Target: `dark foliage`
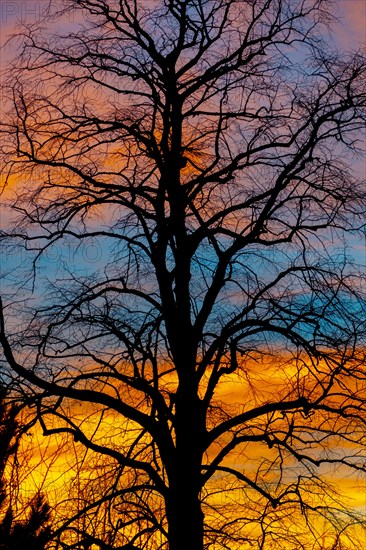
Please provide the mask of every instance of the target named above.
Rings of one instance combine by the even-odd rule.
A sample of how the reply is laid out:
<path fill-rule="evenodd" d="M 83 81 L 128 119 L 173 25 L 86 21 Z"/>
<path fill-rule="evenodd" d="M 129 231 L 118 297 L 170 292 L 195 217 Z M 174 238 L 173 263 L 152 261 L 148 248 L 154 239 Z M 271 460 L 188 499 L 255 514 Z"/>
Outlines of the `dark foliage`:
<path fill-rule="evenodd" d="M 50 513 L 49 505 L 45 501 L 42 495 L 37 495 L 28 503 L 25 518 L 19 519 L 14 518 L 14 513 L 12 508 L 7 499 L 7 482 L 5 470 L 11 456 L 16 453 L 22 431 L 17 420 L 18 411 L 17 407 L 5 404 L 6 392 L 0 389 L 0 550 L 44 550 L 46 544 L 50 537 L 50 529 L 49 525 Z"/>

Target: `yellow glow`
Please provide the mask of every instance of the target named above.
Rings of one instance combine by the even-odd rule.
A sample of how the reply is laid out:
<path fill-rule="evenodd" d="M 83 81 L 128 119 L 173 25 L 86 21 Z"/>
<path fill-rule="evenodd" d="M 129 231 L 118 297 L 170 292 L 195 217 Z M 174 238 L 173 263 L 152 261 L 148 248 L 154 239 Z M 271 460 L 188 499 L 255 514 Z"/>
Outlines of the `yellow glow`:
<path fill-rule="evenodd" d="M 28 462 L 29 474 L 20 487 L 28 496 L 40 487 L 52 505 L 57 505 L 63 514 L 72 508 L 72 502 L 68 503 L 71 486 L 74 493 L 79 483 L 83 486 L 103 470 L 103 458 L 97 458 L 91 453 L 86 453 L 82 445 L 74 442 L 70 436 L 63 434 L 47 437 L 43 436 L 39 426 L 32 430 L 32 436 L 24 441 L 24 449 L 26 453 L 32 452 L 32 458 Z M 272 400 L 274 396 L 293 391 L 294 380 L 308 379 L 309 371 L 305 364 L 298 370 L 293 361 L 283 360 L 266 364 L 262 361 L 248 361 L 243 372 L 225 377 L 219 386 L 214 400 L 227 414 L 239 414 L 251 408 Z M 218 527 L 221 521 L 228 522 L 238 515 L 247 518 L 238 524 L 249 537 L 261 536 L 258 518 L 266 505 L 265 500 L 253 490 L 248 488 L 244 494 L 238 484 L 226 475 L 218 473 L 209 482 L 203 494 L 206 518 Z M 122 448 L 129 445 L 135 437 L 134 427 L 118 415 L 99 406 L 74 403 L 63 410 L 85 433 L 99 443 Z M 346 467 L 330 468 L 322 466 L 319 473 L 342 495 L 342 502 L 353 509 L 366 510 L 366 484 L 363 478 L 350 477 Z M 266 519 L 268 530 L 295 536 L 301 533 L 306 540 L 307 526 L 298 506 L 291 502 L 276 509 L 268 508 Z M 275 459 L 275 453 L 262 444 L 248 444 L 239 448 L 225 464 L 236 466 L 252 479 L 264 465 L 263 458 L 270 462 Z M 336 535 L 327 522 L 313 517 L 312 524 L 322 545 L 318 548 L 332 548 Z M 175 390 L 177 381 L 174 374 L 166 364 L 166 374 L 161 381 L 161 389 L 166 392 Z M 316 489 L 309 501 L 314 505 L 335 505 L 332 495 L 324 496 Z M 286 429 L 287 418 L 280 415 L 269 422 L 270 429 Z M 113 479 L 114 464 L 112 459 L 106 459 L 105 464 L 106 479 Z M 211 445 L 207 457 L 210 462 L 223 445 L 221 441 Z M 260 431 L 269 419 L 252 421 L 252 429 Z M 121 387 L 103 387 L 108 393 L 126 395 Z M 47 416 L 45 422 L 48 429 L 57 428 L 58 422 Z M 267 482 L 275 481 L 278 475 L 275 470 L 266 475 Z M 362 541 L 363 533 L 358 526 L 355 530 Z M 327 372 L 326 365 L 319 365 L 319 372 Z M 214 427 L 216 415 L 212 413 L 210 422 Z M 342 539 L 347 549 L 347 533 L 345 532 Z M 283 540 L 283 548 L 295 548 Z M 249 548 L 240 543 L 237 550 Z M 128 398 L 132 403 L 137 399 L 134 395 Z M 290 469 L 297 466 L 289 461 L 288 465 Z M 201 389 L 203 393 L 206 388 L 207 379 Z M 311 421 L 304 417 L 303 423 Z M 308 482 L 310 488 L 312 481 L 310 477 Z"/>

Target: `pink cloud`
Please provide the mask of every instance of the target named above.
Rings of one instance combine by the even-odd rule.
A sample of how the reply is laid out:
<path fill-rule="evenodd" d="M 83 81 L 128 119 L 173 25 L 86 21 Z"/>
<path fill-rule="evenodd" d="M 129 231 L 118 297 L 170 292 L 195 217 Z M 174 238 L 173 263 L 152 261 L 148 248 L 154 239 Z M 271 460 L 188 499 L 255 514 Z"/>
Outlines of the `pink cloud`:
<path fill-rule="evenodd" d="M 366 4 L 365 0 L 338 0 L 338 14 L 340 21 L 336 26 L 334 30 L 336 39 L 340 46 L 346 48 L 356 48 L 361 44 L 366 42 Z"/>

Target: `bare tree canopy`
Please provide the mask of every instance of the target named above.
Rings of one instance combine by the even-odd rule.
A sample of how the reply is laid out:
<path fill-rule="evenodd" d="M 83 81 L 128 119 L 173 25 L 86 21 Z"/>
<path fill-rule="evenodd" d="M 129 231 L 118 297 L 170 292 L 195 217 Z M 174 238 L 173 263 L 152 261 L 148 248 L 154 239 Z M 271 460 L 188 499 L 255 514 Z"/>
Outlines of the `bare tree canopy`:
<path fill-rule="evenodd" d="M 41 27 L 26 26 L 18 37 L 21 50 L 4 80 L 3 95 L 7 111 L 0 128 L 2 173 L 12 226 L 1 233 L 5 250 L 22 250 L 22 266 L 4 275 L 0 337 L 3 350 L 2 370 L 29 398 L 45 435 L 70 433 L 84 458 L 86 450 L 93 464 L 54 539 L 55 548 L 206 550 L 210 549 L 351 548 L 349 525 L 361 523 L 360 515 L 337 497 L 330 477 L 337 467 L 348 474 L 365 472 L 365 277 L 347 248 L 348 235 L 362 234 L 365 220 L 365 185 L 351 165 L 362 153 L 365 124 L 365 56 L 360 51 L 345 55 L 330 49 L 323 38 L 332 19 L 332 2 L 321 0 L 67 0 L 56 14 L 54 1 Z M 330 536 L 325 547 L 318 538 L 323 529 Z"/>

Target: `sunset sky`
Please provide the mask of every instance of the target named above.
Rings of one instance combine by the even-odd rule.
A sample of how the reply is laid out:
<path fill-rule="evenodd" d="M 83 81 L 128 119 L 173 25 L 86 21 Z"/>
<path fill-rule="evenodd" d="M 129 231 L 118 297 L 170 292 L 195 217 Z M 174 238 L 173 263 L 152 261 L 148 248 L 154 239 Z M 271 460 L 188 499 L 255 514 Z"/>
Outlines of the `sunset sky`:
<path fill-rule="evenodd" d="M 341 48 L 352 48 L 356 47 L 366 39 L 366 5 L 364 0 L 336 0 L 340 21 L 334 30 L 334 34 L 337 41 Z M 1 36 L 2 43 L 6 38 L 14 29 L 16 22 L 20 20 L 25 23 L 31 24 L 40 20 L 42 15 L 42 11 L 47 3 L 47 0 L 0 0 L 0 14 Z M 1 52 L 2 64 L 11 53 Z"/>
<path fill-rule="evenodd" d="M 47 438 L 43 437 L 41 429 L 35 428 L 24 441 L 24 456 L 28 456 L 29 475 L 23 482 L 23 490 L 32 494 L 36 487 L 42 486 L 55 502 L 64 497 L 64 485 L 77 475 L 78 461 L 83 464 L 84 458 L 80 459 L 82 452 L 76 438 L 72 442 L 69 433 Z M 295 372 L 291 375 L 291 364 L 285 360 L 285 352 L 282 348 L 277 356 L 284 362 L 280 367 L 274 360 L 272 365 L 268 360 L 265 366 L 258 360 L 252 360 L 248 353 L 248 379 L 244 381 L 230 375 L 230 380 L 219 386 L 215 398 L 223 402 L 222 410 L 223 414 L 226 405 L 236 404 L 241 405 L 247 395 L 252 396 L 253 404 L 248 400 L 250 406 L 257 406 L 257 394 L 261 397 L 265 394 L 271 395 L 271 382 L 274 387 L 285 388 L 291 385 L 296 376 L 301 374 L 297 363 L 292 366 Z M 17 28 L 17 22 L 29 25 L 40 22 L 46 2 L 30 0 L 0 0 L 0 69 L 4 69 L 16 52 L 15 43 L 8 43 L 7 39 Z M 356 50 L 366 39 L 366 0 L 336 0 L 340 22 L 335 25 L 333 33 L 329 38 L 340 50 Z M 117 449 L 122 431 L 121 426 L 124 421 L 121 413 L 116 421 L 108 409 L 92 405 L 90 409 L 79 401 L 77 411 L 74 405 L 70 405 L 71 413 L 81 425 L 85 422 L 86 428 L 92 434 L 99 433 L 102 441 L 108 432 L 108 436 Z M 332 481 L 341 487 L 345 496 L 350 498 L 350 506 L 361 509 L 366 509 L 365 478 L 347 477 L 346 469 L 342 466 L 336 470 L 327 472 L 328 476 L 332 475 Z M 109 254 L 109 249 L 101 253 L 90 245 L 87 261 L 91 264 L 104 264 L 104 254 Z M 366 254 L 363 243 L 350 241 L 361 264 L 366 261 Z M 256 452 L 262 452 L 262 448 L 251 443 L 247 445 L 249 459 Z M 306 407 L 301 404 L 303 416 L 300 424 L 302 429 L 309 422 Z M 73 367 L 71 378 L 74 384 L 75 377 L 74 370 L 75 358 L 74 351 L 70 351 L 70 363 Z M 82 244 L 73 258 L 76 264 L 82 259 L 83 249 Z M 6 216 L 1 217 L 0 207 L 0 228 L 6 225 Z M 362 164 L 355 164 L 355 169 L 362 172 L 366 167 Z M 71 254 L 71 247 L 66 246 L 60 251 L 61 256 L 67 250 Z M 80 358 L 80 365 L 76 366 L 75 373 L 80 366 L 80 371 L 86 366 Z M 119 388 L 116 384 L 111 391 L 119 395 Z M 176 379 L 166 381 L 176 388 Z M 287 422 L 286 417 L 284 413 L 278 422 Z M 279 399 L 282 407 L 285 391 Z M 45 255 L 51 270 L 55 269 Z M 15 265 L 20 259 L 9 259 Z M 139 409 L 133 402 L 133 412 Z M 64 446 L 65 451 L 62 455 L 59 449 Z M 54 179 L 52 181 L 52 193 L 55 187 Z M 73 110 L 77 102 L 71 102 Z M 183 342 L 186 346 L 186 332 Z M 104 426 L 98 432 L 100 423 Z M 188 416 L 184 416 L 184 425 Z M 87 476 L 90 468 L 85 470 Z M 94 363 L 90 369 L 96 368 Z M 20 346 L 24 346 L 23 339 Z M 99 222 L 100 217 L 95 216 Z M 236 350 L 231 354 L 241 351 Z M 158 310 L 154 303 L 154 309 Z M 226 376 L 228 370 L 224 370 Z M 53 196 L 50 202 L 54 201 Z"/>

